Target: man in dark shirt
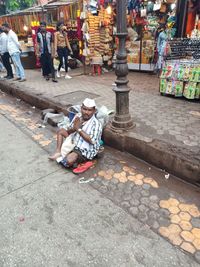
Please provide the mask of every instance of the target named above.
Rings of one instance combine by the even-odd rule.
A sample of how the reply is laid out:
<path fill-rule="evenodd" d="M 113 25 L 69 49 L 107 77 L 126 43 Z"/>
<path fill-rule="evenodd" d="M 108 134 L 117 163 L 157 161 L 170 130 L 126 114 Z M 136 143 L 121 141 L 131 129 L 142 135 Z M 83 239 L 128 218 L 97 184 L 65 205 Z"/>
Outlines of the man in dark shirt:
<path fill-rule="evenodd" d="M 43 75 L 46 79 L 48 82 L 49 78 L 50 73 L 52 76 L 52 80 L 53 82 L 57 82 L 57 80 L 55 78 L 55 70 L 53 64 L 54 53 L 53 40 L 53 35 L 49 32 L 47 32 L 46 28 L 46 24 L 45 22 L 41 22 L 40 25 L 40 30 L 37 34 L 37 45 L 36 49 L 37 53 L 37 56 L 40 57 L 41 66 L 42 66 Z"/>

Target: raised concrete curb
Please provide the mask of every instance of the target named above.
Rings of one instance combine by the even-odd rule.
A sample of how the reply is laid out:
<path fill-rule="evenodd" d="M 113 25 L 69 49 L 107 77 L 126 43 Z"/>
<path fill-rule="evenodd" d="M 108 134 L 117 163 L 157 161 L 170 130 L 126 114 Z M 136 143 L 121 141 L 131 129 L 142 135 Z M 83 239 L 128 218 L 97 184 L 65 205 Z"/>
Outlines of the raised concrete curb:
<path fill-rule="evenodd" d="M 194 157 L 188 157 L 189 152 L 185 149 L 178 147 L 172 145 L 163 141 L 149 139 L 132 132 L 115 132 L 108 126 L 104 131 L 104 139 L 106 144 L 122 151 L 125 151 L 154 165 L 189 182 L 200 186 L 200 162 Z M 68 107 L 59 102 L 54 101 L 43 96 L 28 92 L 28 90 L 19 88 L 15 83 L 9 83 L 4 81 L 0 81 L 0 89 L 5 92 L 18 98 L 19 98 L 33 106 L 34 106 L 40 109 L 46 109 L 50 108 L 54 109 L 59 112 L 62 112 L 67 115 L 68 113 L 67 109 Z"/>
<path fill-rule="evenodd" d="M 118 133 L 111 130 L 110 125 L 104 130 L 104 135 L 105 143 L 109 145 L 122 151 L 126 151 L 143 160 L 150 163 L 155 166 L 179 177 L 189 182 L 200 186 L 200 162 L 196 159 L 194 157 L 188 160 L 187 151 L 184 150 L 163 141 L 158 140 L 154 140 L 148 139 L 133 133 L 128 132 Z"/>

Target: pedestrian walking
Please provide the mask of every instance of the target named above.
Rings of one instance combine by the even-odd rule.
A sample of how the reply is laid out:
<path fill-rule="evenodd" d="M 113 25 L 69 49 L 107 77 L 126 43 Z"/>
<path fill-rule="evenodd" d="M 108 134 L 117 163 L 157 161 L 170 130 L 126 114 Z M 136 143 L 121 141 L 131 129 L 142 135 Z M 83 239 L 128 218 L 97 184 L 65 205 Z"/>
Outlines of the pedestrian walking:
<path fill-rule="evenodd" d="M 65 67 L 65 73 L 66 71 L 65 79 L 69 79 L 73 78 L 68 74 L 68 56 L 73 53 L 68 38 L 67 34 L 67 30 L 63 23 L 62 22 L 58 22 L 57 25 L 57 30 L 55 34 L 54 42 L 55 52 L 56 57 L 58 57 L 60 62 L 58 67 L 57 74 L 58 79 L 60 76 L 60 70 L 64 63 Z M 64 58 L 64 62 L 63 61 Z"/>
<path fill-rule="evenodd" d="M 38 57 L 40 57 L 40 61 L 41 63 L 43 75 L 46 78 L 47 82 L 50 78 L 50 74 L 51 74 L 52 80 L 53 82 L 57 82 L 56 78 L 55 77 L 55 71 L 53 63 L 54 55 L 54 45 L 53 36 L 51 32 L 47 32 L 46 27 L 46 22 L 41 22 L 40 25 L 40 30 L 37 34 L 37 43 L 36 52 Z"/>
<path fill-rule="evenodd" d="M 6 34 L 3 30 L 1 26 L 0 28 L 0 52 L 3 65 L 5 68 L 7 72 L 7 74 L 4 78 L 8 79 L 12 79 L 13 77 L 13 73 L 10 61 L 10 56 L 8 52 L 7 44 L 7 40 L 8 38 Z"/>
<path fill-rule="evenodd" d="M 15 67 L 16 71 L 16 80 L 20 81 L 18 82 L 22 82 L 26 81 L 24 69 L 22 65 L 20 56 L 21 52 L 21 49 L 20 44 L 18 40 L 18 38 L 15 32 L 13 31 L 8 23 L 4 23 L 2 26 L 3 31 L 7 34 L 7 48 L 8 52 L 11 57 Z"/>

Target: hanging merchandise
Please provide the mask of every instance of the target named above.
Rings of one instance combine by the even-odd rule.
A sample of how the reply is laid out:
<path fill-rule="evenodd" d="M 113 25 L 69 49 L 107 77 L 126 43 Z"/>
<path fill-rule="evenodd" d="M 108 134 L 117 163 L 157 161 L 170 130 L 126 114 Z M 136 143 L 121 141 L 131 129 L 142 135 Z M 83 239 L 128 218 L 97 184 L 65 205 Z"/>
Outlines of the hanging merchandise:
<path fill-rule="evenodd" d="M 158 56 L 157 40 L 165 25 L 167 25 L 167 36 L 173 37 L 176 32 L 176 17 L 174 17 L 174 11 L 172 15 L 171 8 L 171 1 L 163 0 L 150 1 L 138 0 L 129 0 L 128 3 L 128 9 L 129 15 L 131 19 L 128 20 L 128 32 L 130 32 L 129 28 L 131 28 L 137 33 L 137 37 L 135 40 L 131 40 L 128 35 L 127 41 L 128 63 L 129 69 L 145 71 L 154 71 Z M 164 53 L 164 57 L 170 54 L 170 45 L 167 44 Z M 161 65 L 164 60 L 160 58 Z"/>
<path fill-rule="evenodd" d="M 96 16 L 91 11 L 91 0 L 89 6 L 84 5 L 85 9 L 84 10 L 86 19 L 84 20 L 82 28 L 84 44 L 83 54 L 85 58 L 85 64 L 95 66 L 102 66 L 105 62 L 106 66 L 112 64 L 113 48 L 113 21 L 112 6 L 110 6 L 109 1 L 98 1 L 98 8 Z M 98 73 L 102 72 L 98 70 Z M 93 5 L 95 4 L 93 1 Z"/>
<path fill-rule="evenodd" d="M 166 13 L 167 11 L 167 7 L 166 3 L 162 3 L 159 11 L 161 12 L 159 13 Z"/>
<path fill-rule="evenodd" d="M 138 11 L 140 7 L 141 3 L 141 1 L 139 0 L 128 0 L 128 9 L 129 11 L 136 10 Z"/>
<path fill-rule="evenodd" d="M 153 11 L 159 11 L 161 7 L 161 1 L 156 1 L 156 2 L 153 7 Z"/>

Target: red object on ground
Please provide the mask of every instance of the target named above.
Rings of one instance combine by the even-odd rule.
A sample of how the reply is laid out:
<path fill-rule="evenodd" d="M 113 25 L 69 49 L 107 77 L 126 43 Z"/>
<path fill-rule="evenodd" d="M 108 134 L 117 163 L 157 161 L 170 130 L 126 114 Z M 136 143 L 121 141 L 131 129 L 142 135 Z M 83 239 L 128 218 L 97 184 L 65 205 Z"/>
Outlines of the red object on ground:
<path fill-rule="evenodd" d="M 77 168 L 73 169 L 73 173 L 78 174 L 80 174 L 86 171 L 94 165 L 95 164 L 91 161 L 88 161 L 88 162 L 81 164 L 78 165 Z"/>
<path fill-rule="evenodd" d="M 24 217 L 20 217 L 19 220 L 20 222 L 24 222 L 25 220 L 25 218 Z"/>

